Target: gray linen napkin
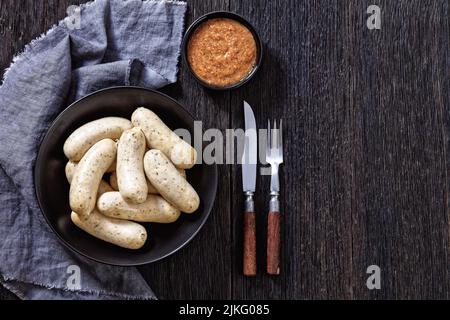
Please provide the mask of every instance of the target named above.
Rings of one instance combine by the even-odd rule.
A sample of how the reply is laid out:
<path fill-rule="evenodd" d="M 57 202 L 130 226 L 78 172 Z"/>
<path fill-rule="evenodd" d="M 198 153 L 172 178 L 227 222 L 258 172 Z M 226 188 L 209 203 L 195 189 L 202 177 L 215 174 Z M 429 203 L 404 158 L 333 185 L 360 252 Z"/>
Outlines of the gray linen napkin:
<path fill-rule="evenodd" d="M 69 251 L 61 245 L 44 220 L 37 203 L 34 187 L 33 170 L 39 145 L 45 133 L 55 118 L 71 101 L 98 89 L 118 85 L 137 85 L 156 88 L 175 82 L 186 4 L 178 1 L 98 0 L 80 7 L 81 15 L 74 11 L 74 15 L 62 21 L 45 35 L 29 44 L 22 54 L 15 58 L 13 64 L 5 74 L 3 84 L 0 88 L 0 266 L 0 282 L 22 299 L 153 299 L 155 296 L 136 268 L 124 268 L 102 265 L 91 261 Z M 79 283 L 77 277 L 77 267 L 80 271 Z"/>

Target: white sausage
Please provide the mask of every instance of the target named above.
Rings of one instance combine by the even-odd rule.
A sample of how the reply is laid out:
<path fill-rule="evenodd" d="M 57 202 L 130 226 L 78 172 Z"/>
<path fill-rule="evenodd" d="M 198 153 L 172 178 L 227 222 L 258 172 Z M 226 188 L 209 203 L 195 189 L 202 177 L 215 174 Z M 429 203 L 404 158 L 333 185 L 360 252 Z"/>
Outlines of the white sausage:
<path fill-rule="evenodd" d="M 144 172 L 143 163 L 143 159 L 146 148 L 146 141 L 142 130 L 136 127 L 124 132 L 119 140 L 117 152 L 117 180 L 120 193 L 126 201 L 138 204 L 143 203 L 147 199 L 148 191 L 147 180 Z"/>
<path fill-rule="evenodd" d="M 189 169 L 193 167 L 197 160 L 197 153 L 195 149 L 177 135 L 168 127 L 164 123 L 155 113 L 145 108 L 139 108 L 132 114 L 132 122 L 134 126 L 141 128 L 145 135 L 149 147 L 160 150 L 179 168 L 184 169 Z"/>
<path fill-rule="evenodd" d="M 71 184 L 73 177 L 75 173 L 76 168 L 78 164 L 74 162 L 70 161 L 66 164 L 65 171 L 66 177 L 69 184 Z"/>
<path fill-rule="evenodd" d="M 109 182 L 111 186 L 115 191 L 119 191 L 119 189 L 117 173 L 115 170 L 110 176 Z M 151 194 L 159 194 L 157 190 L 152 186 L 150 182 L 146 179 L 147 183 L 148 193 Z"/>
<path fill-rule="evenodd" d="M 181 212 L 170 204 L 160 196 L 154 195 L 149 195 L 146 201 L 141 204 L 133 204 L 126 202 L 119 192 L 109 192 L 104 194 L 98 199 L 97 206 L 99 211 L 103 214 L 107 216 L 119 219 L 141 222 L 166 223 L 173 223 L 179 219 Z"/>
<path fill-rule="evenodd" d="M 108 117 L 91 122 L 81 127 L 71 134 L 64 144 L 64 153 L 69 160 L 76 162 L 80 161 L 86 152 L 96 143 L 104 139 L 110 139 L 114 140 L 119 139 L 123 132 L 131 128 L 132 126 L 131 122 L 127 119 L 115 117 Z"/>
<path fill-rule="evenodd" d="M 110 177 L 109 182 L 110 186 L 112 187 L 114 191 L 119 191 L 119 188 L 117 178 L 117 173 L 115 172 L 113 172 Z M 152 185 L 148 179 L 147 180 L 148 193 L 150 194 L 157 195 L 159 194 L 159 191 Z M 182 169 L 178 169 L 183 178 L 187 179 L 186 171 Z"/>
<path fill-rule="evenodd" d="M 68 180 L 69 184 L 71 184 L 73 177 L 75 173 L 76 167 L 79 164 L 71 161 L 69 161 L 66 166 L 65 168 L 65 172 L 67 180 Z M 107 171 L 107 173 L 112 172 L 116 171 L 115 170 L 116 161 L 113 162 L 113 163 Z M 111 169 L 114 167 L 114 170 Z"/>
<path fill-rule="evenodd" d="M 68 180 L 69 184 L 71 184 L 75 172 L 76 166 L 77 164 L 74 163 L 69 161 L 66 166 L 66 176 Z M 99 188 L 97 194 L 97 198 L 99 197 L 103 194 L 107 192 L 111 192 L 115 190 L 105 181 L 103 179 L 100 183 Z"/>
<path fill-rule="evenodd" d="M 94 145 L 81 160 L 76 169 L 72 182 L 69 196 L 71 209 L 80 215 L 85 216 L 90 214 L 95 208 L 97 193 L 104 174 L 113 162 L 116 155 L 116 145 L 114 141 L 110 139 L 104 139 Z"/>
<path fill-rule="evenodd" d="M 84 218 L 72 211 L 71 218 L 72 222 L 81 229 L 95 237 L 102 240 L 124 248 L 136 250 L 143 247 L 147 239 L 147 233 L 144 227 L 134 222 L 110 218 L 105 216 L 94 210 L 88 217 Z"/>
<path fill-rule="evenodd" d="M 152 184 L 166 200 L 182 212 L 189 213 L 195 212 L 199 207 L 200 203 L 200 199 L 197 193 L 189 183 L 184 179 L 180 173 L 166 156 L 159 150 L 151 150 L 144 156 L 144 167 L 147 177 Z"/>

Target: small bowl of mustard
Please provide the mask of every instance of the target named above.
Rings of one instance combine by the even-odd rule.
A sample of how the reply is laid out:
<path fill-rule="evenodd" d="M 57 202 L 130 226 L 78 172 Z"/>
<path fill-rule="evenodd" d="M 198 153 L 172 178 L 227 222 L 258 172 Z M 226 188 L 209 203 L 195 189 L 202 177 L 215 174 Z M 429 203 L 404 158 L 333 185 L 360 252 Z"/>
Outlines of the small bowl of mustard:
<path fill-rule="evenodd" d="M 249 81 L 256 73 L 262 63 L 263 51 L 262 43 L 254 27 L 243 17 L 234 13 L 223 11 L 216 11 L 204 15 L 191 24 L 185 34 L 182 45 L 183 51 L 183 59 L 191 73 L 198 82 L 209 89 L 218 90 L 232 90 L 240 87 Z"/>

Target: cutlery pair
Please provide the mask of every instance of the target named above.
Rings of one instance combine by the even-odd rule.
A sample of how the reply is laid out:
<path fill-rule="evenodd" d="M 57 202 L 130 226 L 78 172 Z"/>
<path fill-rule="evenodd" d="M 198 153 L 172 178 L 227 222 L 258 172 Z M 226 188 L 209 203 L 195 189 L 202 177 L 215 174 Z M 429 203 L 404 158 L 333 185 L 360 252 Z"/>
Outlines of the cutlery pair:
<path fill-rule="evenodd" d="M 243 271 L 245 276 L 255 276 L 257 272 L 256 253 L 256 217 L 253 199 L 256 187 L 257 161 L 257 145 L 258 147 L 256 120 L 252 109 L 248 103 L 244 101 L 245 126 L 246 130 L 244 150 L 242 164 L 243 190 L 246 196 L 245 204 L 244 225 Z M 279 200 L 279 194 L 280 190 L 279 181 L 279 167 L 283 162 L 283 152 L 282 121 L 280 122 L 278 130 L 276 121 L 272 129 L 269 121 L 268 129 L 266 155 L 266 162 L 271 165 L 271 190 L 270 194 L 271 198 L 269 206 L 267 242 L 267 273 L 271 275 L 280 275 L 280 248 L 281 218 Z"/>

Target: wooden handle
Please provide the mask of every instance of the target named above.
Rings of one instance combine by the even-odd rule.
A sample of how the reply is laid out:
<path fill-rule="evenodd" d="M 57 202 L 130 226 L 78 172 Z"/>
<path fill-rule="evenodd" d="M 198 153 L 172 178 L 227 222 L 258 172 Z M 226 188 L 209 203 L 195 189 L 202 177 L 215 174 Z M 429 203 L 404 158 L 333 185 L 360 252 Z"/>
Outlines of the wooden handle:
<path fill-rule="evenodd" d="M 244 239 L 243 262 L 243 272 L 245 276 L 255 276 L 257 272 L 256 255 L 256 233 L 255 212 L 246 212 L 244 216 Z"/>
<path fill-rule="evenodd" d="M 267 252 L 267 273 L 270 275 L 280 275 L 280 246 L 281 224 L 281 214 L 278 212 L 270 212 L 268 216 L 268 229 Z"/>

